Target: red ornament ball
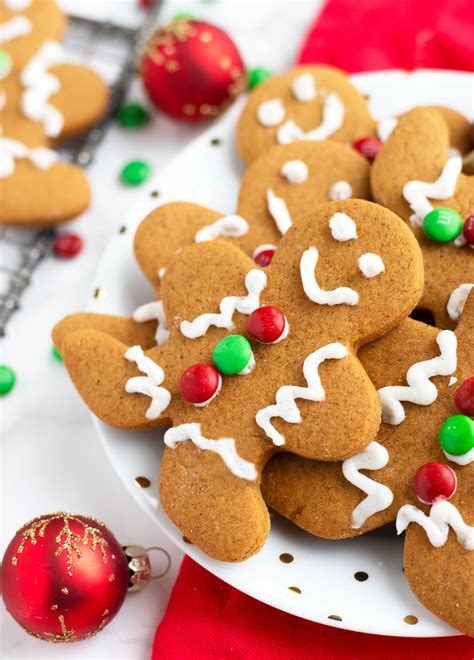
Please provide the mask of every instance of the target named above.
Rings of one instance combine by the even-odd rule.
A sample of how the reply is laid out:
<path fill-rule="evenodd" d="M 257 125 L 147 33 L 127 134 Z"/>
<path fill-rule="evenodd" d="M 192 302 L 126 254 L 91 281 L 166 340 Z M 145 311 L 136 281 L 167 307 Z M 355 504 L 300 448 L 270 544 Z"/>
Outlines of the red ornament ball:
<path fill-rule="evenodd" d="M 284 339 L 288 332 L 288 326 L 286 318 L 281 310 L 272 306 L 262 306 L 254 311 L 249 317 L 247 323 L 247 330 L 250 336 L 262 343 L 267 344 L 274 344 Z"/>
<path fill-rule="evenodd" d="M 79 235 L 72 233 L 65 233 L 59 235 L 54 241 L 53 246 L 53 250 L 56 256 L 64 258 L 73 258 L 82 250 L 83 244 L 83 240 Z"/>
<path fill-rule="evenodd" d="M 464 222 L 462 231 L 464 237 L 466 241 L 470 246 L 474 246 L 474 215 L 470 215 Z"/>
<path fill-rule="evenodd" d="M 382 145 L 382 143 L 379 139 L 374 136 L 368 136 L 357 139 L 353 142 L 352 147 L 356 150 L 370 162 L 373 162 L 376 156 Z"/>
<path fill-rule="evenodd" d="M 25 629 L 34 636 L 50 642 L 66 642 L 84 639 L 97 633 L 115 616 L 122 604 L 126 594 L 129 578 L 126 558 L 121 546 L 104 524 L 86 516 L 63 513 L 55 513 L 38 517 L 25 525 L 17 532 L 7 548 L 3 559 L 2 586 L 4 603 L 11 616 Z"/>
<path fill-rule="evenodd" d="M 418 499 L 425 504 L 433 504 L 437 501 L 447 500 L 451 498 L 456 490 L 457 482 L 456 473 L 447 465 L 440 462 L 431 462 L 423 465 L 417 470 L 413 480 L 413 486 Z"/>
<path fill-rule="evenodd" d="M 197 121 L 218 115 L 246 86 L 246 70 L 240 54 L 235 44 L 224 31 L 207 22 L 185 18 L 178 18 L 165 27 L 158 29 L 149 40 L 145 47 L 141 62 L 141 77 L 149 96 L 157 108 L 179 120 Z"/>
<path fill-rule="evenodd" d="M 218 392 L 221 386 L 221 378 L 218 372 L 213 366 L 203 363 L 198 363 L 191 366 L 183 372 L 180 379 L 179 386 L 181 394 L 184 400 L 199 406 L 207 404 Z"/>
<path fill-rule="evenodd" d="M 474 376 L 470 376 L 462 382 L 456 390 L 454 396 L 454 401 L 457 408 L 461 413 L 470 417 L 474 417 Z"/>
<path fill-rule="evenodd" d="M 253 254 L 253 260 L 261 267 L 267 267 L 271 262 L 275 252 L 277 248 L 273 245 L 268 244 L 266 245 L 262 245 L 256 248 Z"/>

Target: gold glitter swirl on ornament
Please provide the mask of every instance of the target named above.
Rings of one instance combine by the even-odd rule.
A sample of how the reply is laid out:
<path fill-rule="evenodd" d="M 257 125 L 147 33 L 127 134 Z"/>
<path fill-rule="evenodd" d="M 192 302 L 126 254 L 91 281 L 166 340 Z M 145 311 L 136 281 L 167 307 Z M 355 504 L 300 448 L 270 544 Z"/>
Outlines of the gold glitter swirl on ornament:
<path fill-rule="evenodd" d="M 219 64 L 220 68 L 225 71 L 229 70 L 231 66 L 231 61 L 229 57 L 227 56 L 225 56 L 220 59 Z"/>
<path fill-rule="evenodd" d="M 75 641 L 76 639 L 75 633 L 74 629 L 68 630 L 65 621 L 64 615 L 59 615 L 58 618 L 60 626 L 61 633 L 50 633 L 46 632 L 43 634 L 45 639 L 53 643 L 66 642 Z"/>
<path fill-rule="evenodd" d="M 205 31 L 201 33 L 200 38 L 201 42 L 206 44 L 211 42 L 213 37 L 212 38 L 212 33 L 208 32 L 209 31 Z"/>
<path fill-rule="evenodd" d="M 65 595 L 69 595 L 69 591 L 67 587 L 63 587 L 61 590 L 61 592 Z"/>
<path fill-rule="evenodd" d="M 12 558 L 11 562 L 13 566 L 17 566 L 18 564 L 18 560 L 16 556 L 12 557 Z"/>
<path fill-rule="evenodd" d="M 75 516 L 65 513 L 52 514 L 47 518 L 40 517 L 32 521 L 22 532 L 22 539 L 17 549 L 16 555 L 22 554 L 28 541 L 33 545 L 36 545 L 38 538 L 44 538 L 46 529 L 51 522 L 56 520 L 60 520 L 64 523 L 62 528 L 55 538 L 56 543 L 58 546 L 54 556 L 59 557 L 64 552 L 66 552 L 67 558 L 67 568 L 69 576 L 73 576 L 72 564 L 75 556 L 79 561 L 83 557 L 79 542 L 86 546 L 90 544 L 90 550 L 95 551 L 97 547 L 101 551 L 103 562 L 107 563 L 106 549 L 108 545 L 107 541 L 103 537 L 101 532 Z M 83 534 L 74 533 L 69 526 L 70 522 L 74 522 L 83 528 Z M 90 519 L 104 527 L 103 523 Z"/>
<path fill-rule="evenodd" d="M 191 116 L 196 112 L 196 107 L 194 104 L 190 103 L 186 103 L 183 107 L 183 111 L 186 115 Z"/>
<path fill-rule="evenodd" d="M 178 71 L 180 68 L 179 63 L 175 60 L 171 60 L 171 59 L 166 62 L 165 67 L 166 71 L 172 73 Z"/>

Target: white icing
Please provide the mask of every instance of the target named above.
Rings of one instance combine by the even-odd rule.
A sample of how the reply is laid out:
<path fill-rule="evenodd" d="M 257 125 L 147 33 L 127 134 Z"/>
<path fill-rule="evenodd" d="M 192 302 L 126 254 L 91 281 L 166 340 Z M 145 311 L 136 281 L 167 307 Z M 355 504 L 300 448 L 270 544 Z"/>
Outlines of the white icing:
<path fill-rule="evenodd" d="M 308 175 L 308 167 L 304 161 L 300 160 L 292 160 L 284 163 L 280 171 L 281 176 L 285 177 L 290 183 L 297 184 L 303 183 L 307 181 Z"/>
<path fill-rule="evenodd" d="M 267 127 L 275 126 L 281 123 L 285 117 L 285 110 L 281 100 L 277 98 L 265 101 L 260 104 L 257 110 L 257 118 L 260 124 Z"/>
<path fill-rule="evenodd" d="M 333 238 L 338 241 L 344 242 L 349 240 L 358 238 L 356 223 L 346 214 L 341 212 L 337 212 L 329 219 L 329 225 L 331 232 Z"/>
<path fill-rule="evenodd" d="M 453 376 L 451 377 L 450 377 L 448 385 L 450 387 L 458 381 L 459 380 L 455 377 Z"/>
<path fill-rule="evenodd" d="M 25 16 L 18 15 L 10 19 L 10 20 L 0 24 L 0 44 L 3 44 L 15 39 L 26 35 L 30 33 L 32 29 L 32 22 Z"/>
<path fill-rule="evenodd" d="M 259 410 L 256 415 L 256 422 L 265 432 L 275 445 L 280 446 L 285 445 L 285 438 L 271 423 L 272 417 L 280 417 L 285 421 L 293 424 L 302 422 L 301 414 L 295 402 L 296 399 L 304 399 L 316 402 L 325 401 L 325 391 L 321 383 L 318 371 L 320 364 L 328 359 L 341 359 L 348 355 L 347 348 L 340 343 L 332 343 L 321 347 L 306 357 L 303 366 L 303 371 L 308 387 L 285 385 L 279 388 L 275 396 L 276 403 Z"/>
<path fill-rule="evenodd" d="M 331 93 L 324 99 L 322 121 L 319 126 L 309 131 L 305 132 L 292 120 L 287 121 L 277 130 L 277 140 L 279 144 L 287 144 L 297 140 L 323 140 L 328 138 L 341 128 L 344 120 L 345 110 L 344 106 L 337 94 Z"/>
<path fill-rule="evenodd" d="M 291 87 L 292 92 L 296 99 L 301 102 L 306 102 L 315 99 L 317 95 L 314 77 L 311 73 L 304 73 L 293 80 Z"/>
<path fill-rule="evenodd" d="M 155 335 L 155 338 L 157 345 L 161 345 L 166 342 L 170 334 L 169 327 L 162 301 L 158 300 L 141 305 L 133 313 L 133 320 L 139 323 L 155 320 L 157 321 L 157 327 Z"/>
<path fill-rule="evenodd" d="M 202 435 L 200 423 L 189 423 L 170 428 L 164 435 L 164 441 L 167 446 L 172 449 L 176 448 L 180 442 L 191 440 L 195 446 L 202 450 L 210 451 L 219 455 L 232 474 L 240 478 L 253 481 L 257 476 L 257 472 L 254 464 L 240 457 L 237 452 L 234 438 L 223 438 L 216 440 L 206 438 Z"/>
<path fill-rule="evenodd" d="M 21 159 L 26 158 L 36 167 L 43 170 L 48 168 L 58 159 L 58 155 L 52 150 L 42 147 L 30 149 L 25 144 L 9 138 L 0 137 L 0 179 L 8 177 L 14 173 L 15 167 L 15 159 Z"/>
<path fill-rule="evenodd" d="M 436 341 L 440 349 L 440 355 L 429 360 L 422 361 L 414 364 L 408 369 L 406 376 L 408 386 L 388 386 L 377 390 L 381 405 L 383 422 L 395 425 L 400 424 L 405 418 L 405 412 L 401 402 L 405 401 L 420 405 L 430 405 L 437 399 L 438 393 L 437 387 L 429 379 L 435 376 L 449 376 L 456 370 L 457 362 L 457 339 L 455 333 L 449 330 L 443 330 L 436 336 Z"/>
<path fill-rule="evenodd" d="M 218 384 L 216 390 L 212 396 L 208 399 L 200 403 L 194 403 L 192 404 L 196 407 L 205 407 L 207 406 L 216 398 L 220 391 L 222 386 L 222 378 L 220 374 L 218 374 Z"/>
<path fill-rule="evenodd" d="M 360 453 L 342 462 L 342 471 L 345 479 L 367 494 L 366 498 L 356 506 L 352 513 L 351 522 L 352 528 L 359 529 L 372 515 L 389 507 L 393 501 L 393 494 L 390 488 L 360 473 L 360 469 L 371 470 L 378 470 L 386 466 L 389 460 L 389 455 L 387 449 L 374 440 Z"/>
<path fill-rule="evenodd" d="M 426 215 L 434 209 L 428 198 L 439 200 L 448 199 L 454 195 L 456 188 L 458 177 L 462 170 L 462 158 L 458 156 L 454 156 L 447 160 L 439 177 L 433 182 L 425 182 L 416 180 L 406 183 L 403 188 L 403 196 L 410 206 L 419 220 L 423 220 Z"/>
<path fill-rule="evenodd" d="M 247 364 L 241 371 L 237 372 L 237 375 L 245 376 L 250 374 L 253 370 L 255 368 L 256 364 L 255 358 L 253 352 L 251 352 L 249 360 Z"/>
<path fill-rule="evenodd" d="M 343 200 L 351 198 L 353 194 L 353 189 L 349 182 L 344 180 L 340 180 L 333 184 L 329 190 L 329 199 L 334 201 L 339 200 Z"/>
<path fill-rule="evenodd" d="M 463 454 L 459 455 L 453 455 L 443 450 L 443 452 L 447 459 L 461 466 L 467 465 L 474 461 L 474 447 L 467 452 Z"/>
<path fill-rule="evenodd" d="M 166 270 L 166 268 L 165 267 L 161 267 L 158 271 L 158 278 L 161 279 L 164 277 Z"/>
<path fill-rule="evenodd" d="M 435 547 L 442 547 L 447 541 L 449 530 L 449 526 L 453 529 L 461 546 L 468 550 L 474 550 L 474 527 L 466 525 L 458 509 L 451 503 L 445 500 L 434 503 L 431 508 L 429 516 L 428 516 L 416 506 L 410 505 L 405 505 L 401 507 L 398 513 L 396 521 L 397 534 L 399 534 L 405 530 L 411 522 L 415 522 L 424 528 L 431 544 Z"/>
<path fill-rule="evenodd" d="M 379 255 L 372 253 L 365 253 L 359 257 L 358 262 L 358 266 L 364 277 L 368 278 L 372 278 L 377 276 L 386 270 L 382 259 Z"/>
<path fill-rule="evenodd" d="M 137 345 L 127 349 L 124 357 L 131 362 L 135 362 L 139 370 L 145 373 L 146 376 L 133 377 L 127 380 L 125 387 L 126 392 L 131 393 L 139 393 L 147 396 L 152 399 L 150 405 L 145 414 L 146 418 L 152 420 L 159 418 L 162 413 L 168 406 L 171 400 L 171 394 L 165 387 L 159 387 L 163 381 L 165 376 L 163 369 L 149 357 L 145 356 L 141 347 Z"/>
<path fill-rule="evenodd" d="M 230 330 L 234 329 L 233 318 L 234 311 L 238 311 L 242 314 L 249 315 L 260 306 L 260 295 L 265 287 L 267 282 L 266 274 L 262 271 L 257 269 L 252 269 L 247 274 L 245 278 L 245 284 L 248 292 L 248 296 L 228 296 L 222 299 L 219 305 L 220 313 L 205 313 L 195 318 L 192 322 L 186 321 L 181 322 L 180 327 L 182 334 L 188 338 L 194 339 L 205 335 L 209 327 L 213 326 Z"/>
<path fill-rule="evenodd" d="M 460 156 L 462 155 L 459 149 L 455 147 L 449 147 L 448 152 L 448 157 L 456 156 Z"/>
<path fill-rule="evenodd" d="M 455 321 L 459 320 L 464 308 L 465 303 L 474 284 L 472 283 L 463 283 L 451 292 L 447 305 L 447 311 L 450 318 Z"/>
<path fill-rule="evenodd" d="M 224 237 L 240 237 L 246 234 L 249 228 L 247 221 L 239 215 L 230 215 L 220 218 L 211 224 L 210 224 L 200 229 L 195 236 L 195 242 L 199 243 L 211 240 L 221 236 Z"/>
<path fill-rule="evenodd" d="M 271 188 L 267 190 L 267 200 L 268 210 L 281 234 L 284 235 L 292 225 L 292 220 L 285 202 L 282 198 L 276 196 L 273 190 Z"/>
<path fill-rule="evenodd" d="M 378 137 L 382 142 L 386 142 L 390 136 L 397 125 L 399 121 L 394 117 L 388 117 L 379 121 L 376 127 L 376 132 Z"/>
<path fill-rule="evenodd" d="M 331 306 L 340 304 L 355 305 L 358 303 L 359 297 L 358 293 L 349 287 L 339 287 L 335 289 L 327 291 L 321 289 L 315 278 L 315 270 L 319 256 L 316 247 L 310 247 L 303 253 L 300 263 L 300 274 L 304 290 L 309 299 L 318 304 L 327 304 Z"/>
<path fill-rule="evenodd" d="M 5 7 L 11 11 L 22 11 L 28 8 L 31 4 L 31 0 L 4 0 Z"/>
<path fill-rule="evenodd" d="M 36 54 L 23 69 L 21 75 L 21 82 L 25 89 L 22 94 L 21 107 L 23 114 L 31 120 L 43 123 L 44 131 L 48 137 L 57 137 L 62 130 L 64 122 L 62 114 L 56 107 L 48 103 L 49 97 L 60 89 L 60 80 L 46 70 L 52 66 L 65 60 L 62 47 L 57 42 L 49 41 L 44 43 Z"/>

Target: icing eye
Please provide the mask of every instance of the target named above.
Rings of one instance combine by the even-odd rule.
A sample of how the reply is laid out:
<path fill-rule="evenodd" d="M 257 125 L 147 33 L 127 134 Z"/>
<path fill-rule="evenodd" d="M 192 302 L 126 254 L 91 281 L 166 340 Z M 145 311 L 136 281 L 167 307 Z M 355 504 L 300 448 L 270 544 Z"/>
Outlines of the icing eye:
<path fill-rule="evenodd" d="M 257 118 L 260 124 L 269 127 L 279 125 L 284 119 L 286 114 L 281 99 L 271 99 L 260 104 L 257 111 Z"/>
<path fill-rule="evenodd" d="M 432 462 L 422 465 L 417 471 L 413 480 L 413 487 L 418 498 L 422 503 L 429 504 L 449 499 L 453 496 L 456 490 L 457 480 L 455 473 L 448 465 L 440 462 Z"/>
<path fill-rule="evenodd" d="M 311 73 L 305 73 L 294 79 L 291 85 L 291 89 L 294 96 L 299 102 L 306 102 L 315 99 L 317 95 L 314 77 Z"/>
<path fill-rule="evenodd" d="M 308 167 L 303 161 L 299 160 L 292 160 L 284 163 L 280 171 L 281 176 L 287 179 L 290 183 L 294 184 L 298 184 L 303 183 L 307 181 L 309 172 Z"/>
<path fill-rule="evenodd" d="M 346 214 L 341 212 L 337 212 L 329 219 L 329 226 L 333 238 L 338 241 L 343 242 L 358 238 L 356 223 Z"/>
<path fill-rule="evenodd" d="M 215 368 L 210 365 L 203 363 L 197 363 L 185 370 L 181 376 L 179 383 L 180 392 L 184 400 L 193 404 L 198 407 L 203 407 L 212 401 L 217 395 L 221 389 L 222 381 L 221 377 Z"/>
<path fill-rule="evenodd" d="M 262 343 L 267 344 L 275 344 L 285 339 L 288 334 L 289 328 L 287 320 L 282 311 L 275 307 L 271 306 L 263 306 L 255 310 L 249 317 L 247 324 L 247 330 L 250 336 Z"/>
<path fill-rule="evenodd" d="M 348 181 L 341 180 L 333 184 L 329 190 L 329 199 L 334 201 L 339 200 L 343 200 L 348 199 L 352 197 L 353 193 L 352 187 Z"/>
<path fill-rule="evenodd" d="M 358 260 L 358 266 L 364 277 L 368 278 L 372 278 L 377 276 L 386 270 L 382 259 L 379 255 L 372 253 L 364 253 Z"/>

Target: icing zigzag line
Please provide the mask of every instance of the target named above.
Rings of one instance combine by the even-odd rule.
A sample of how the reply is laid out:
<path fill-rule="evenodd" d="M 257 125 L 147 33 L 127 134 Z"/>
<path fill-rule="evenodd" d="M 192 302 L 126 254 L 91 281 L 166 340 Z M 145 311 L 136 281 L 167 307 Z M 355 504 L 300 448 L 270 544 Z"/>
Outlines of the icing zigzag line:
<path fill-rule="evenodd" d="M 171 400 L 171 394 L 165 387 L 159 387 L 163 381 L 165 376 L 163 369 L 149 357 L 145 356 L 141 347 L 137 345 L 129 348 L 125 354 L 125 358 L 131 362 L 135 362 L 139 370 L 147 374 L 146 376 L 139 376 L 130 378 L 125 385 L 125 390 L 129 393 L 139 393 L 151 397 L 152 401 L 146 412 L 147 419 L 153 420 L 159 418 L 162 413 L 168 406 Z"/>
<path fill-rule="evenodd" d="M 435 547 L 440 547 L 445 544 L 448 537 L 449 525 L 456 534 L 459 543 L 467 550 L 474 550 L 474 527 L 467 525 L 464 521 L 458 509 L 447 500 L 436 502 L 432 507 L 429 516 L 415 506 L 407 504 L 401 507 L 398 513 L 396 521 L 397 534 L 399 534 L 406 530 L 410 522 L 415 522 L 424 528 L 431 544 Z"/>
<path fill-rule="evenodd" d="M 157 345 L 161 345 L 166 342 L 170 334 L 168 323 L 162 301 L 158 300 L 140 306 L 134 311 L 133 316 L 134 321 L 141 323 L 153 320 L 157 320 L 157 327 L 155 335 L 155 338 Z"/>

